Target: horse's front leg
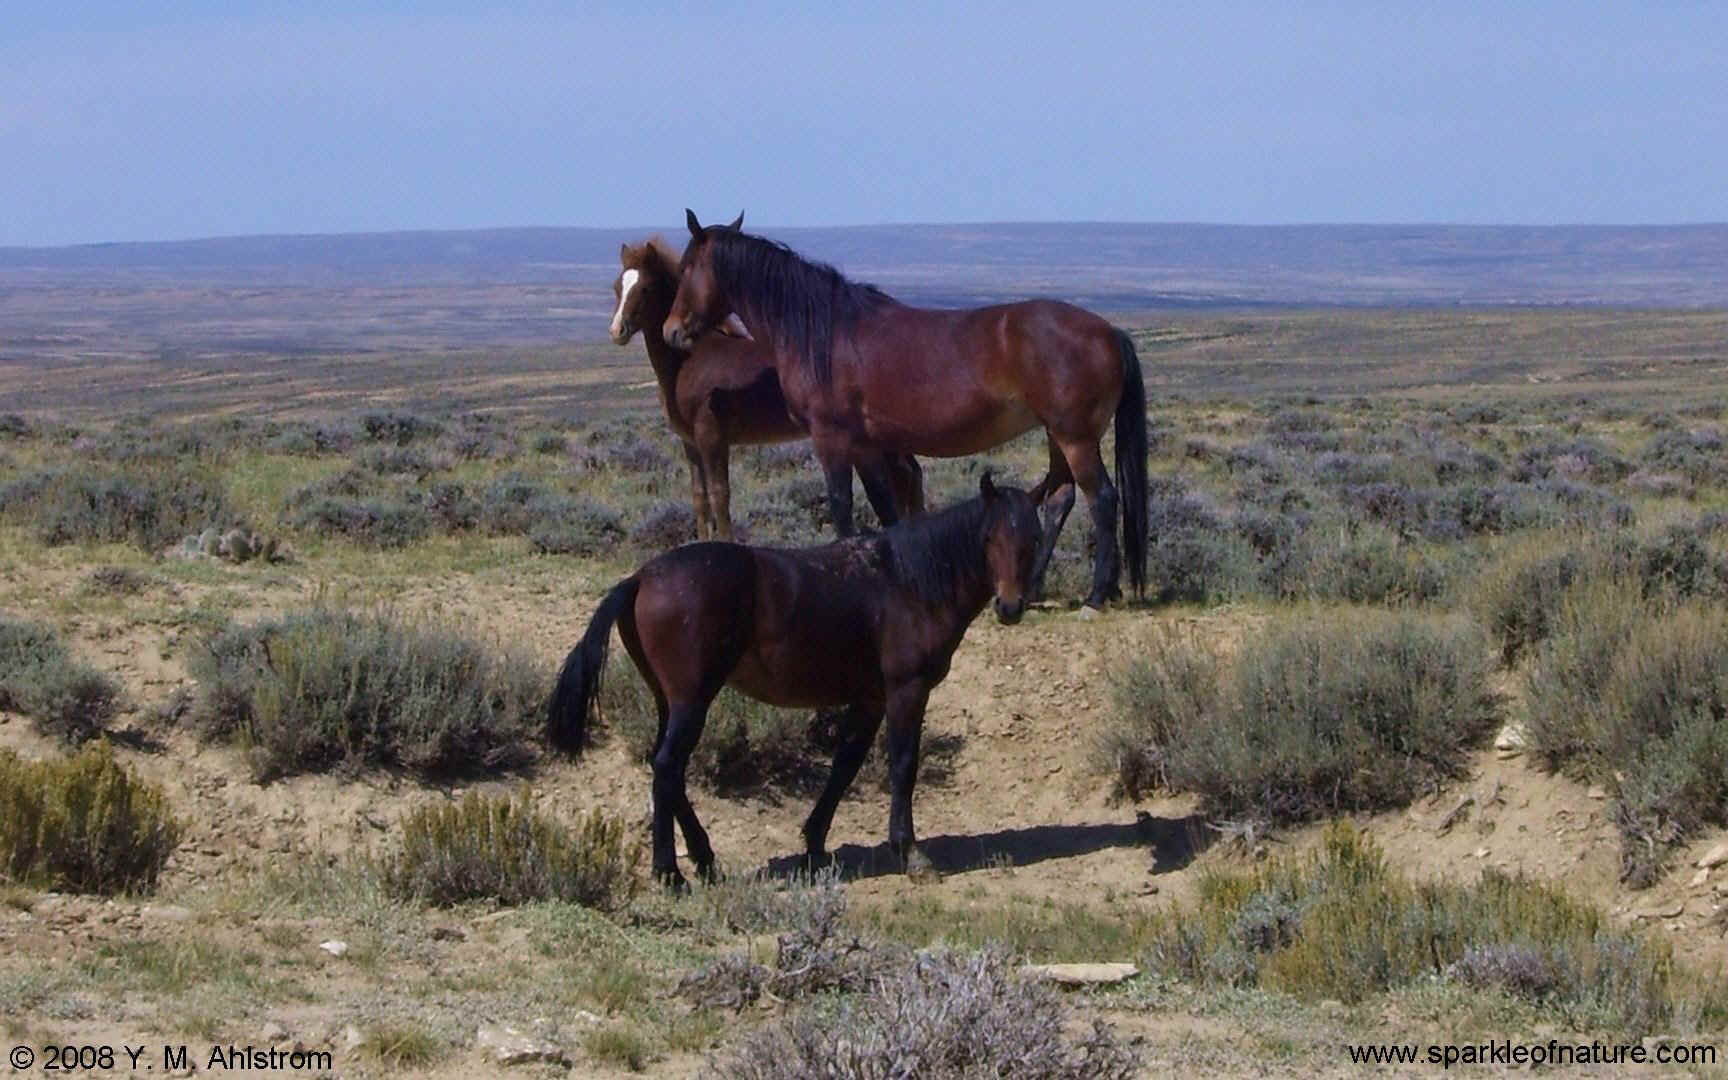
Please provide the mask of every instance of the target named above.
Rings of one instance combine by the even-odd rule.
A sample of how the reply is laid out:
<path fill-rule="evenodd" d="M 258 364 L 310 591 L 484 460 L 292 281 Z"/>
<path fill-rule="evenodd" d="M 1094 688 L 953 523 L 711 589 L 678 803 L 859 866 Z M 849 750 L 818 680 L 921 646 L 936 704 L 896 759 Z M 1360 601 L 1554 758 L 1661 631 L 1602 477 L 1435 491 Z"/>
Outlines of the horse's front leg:
<path fill-rule="evenodd" d="M 812 429 L 812 447 L 824 472 L 830 520 L 838 537 L 845 538 L 855 534 L 853 513 L 852 464 L 849 442 L 843 433 L 833 429 L 820 430 Z"/>
<path fill-rule="evenodd" d="M 853 514 L 852 469 L 847 464 L 831 465 L 824 464 L 824 474 L 827 487 L 827 498 L 831 523 L 838 538 L 852 537 L 856 531 Z"/>
<path fill-rule="evenodd" d="M 708 502 L 713 521 L 714 534 L 719 540 L 732 541 L 735 535 L 730 513 L 729 466 L 729 445 L 717 432 L 703 434 L 700 445 L 704 476 L 708 494 Z"/>
<path fill-rule="evenodd" d="M 1040 547 L 1036 555 L 1027 593 L 1030 599 L 1042 599 L 1048 566 L 1062 530 L 1075 502 L 1075 482 L 1063 452 L 1053 437 L 1047 436 L 1048 468 L 1045 476 L 1029 493 L 1032 501 L 1041 507 L 1044 529 Z"/>
<path fill-rule="evenodd" d="M 673 703 L 669 706 L 666 726 L 653 759 L 653 819 L 651 843 L 653 874 L 673 891 L 682 891 L 687 883 L 677 867 L 674 834 L 674 822 L 683 828 L 689 852 L 699 874 L 706 879 L 713 875 L 714 855 L 707 835 L 697 818 L 687 796 L 686 775 L 689 758 L 702 732 L 709 702 Z"/>
<path fill-rule="evenodd" d="M 884 456 L 867 463 L 860 463 L 856 469 L 864 487 L 866 495 L 882 526 L 886 528 L 895 524 L 900 516 L 896 495 L 896 486 L 889 464 L 889 459 Z"/>
<path fill-rule="evenodd" d="M 825 843 L 837 805 L 854 780 L 882 723 L 884 709 L 878 704 L 849 705 L 842 716 L 843 738 L 835 753 L 829 778 L 803 827 L 807 866 L 813 871 L 827 862 Z"/>
<path fill-rule="evenodd" d="M 894 689 L 888 696 L 885 714 L 887 726 L 887 748 L 891 785 L 891 807 L 888 838 L 890 847 L 902 859 L 907 876 L 919 882 L 934 880 L 940 876 L 931 860 L 917 843 L 912 810 L 913 794 L 918 772 L 922 728 L 929 687 L 921 680 L 913 680 Z"/>

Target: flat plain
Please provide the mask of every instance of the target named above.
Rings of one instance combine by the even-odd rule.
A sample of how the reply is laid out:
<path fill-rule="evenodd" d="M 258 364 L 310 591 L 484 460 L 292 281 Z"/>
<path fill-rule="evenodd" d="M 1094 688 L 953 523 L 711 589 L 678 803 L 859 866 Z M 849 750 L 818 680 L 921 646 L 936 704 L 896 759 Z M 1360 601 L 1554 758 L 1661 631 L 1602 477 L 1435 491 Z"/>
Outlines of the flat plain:
<path fill-rule="evenodd" d="M 824 759 L 801 718 L 742 712 L 774 736 L 728 735 L 739 754 L 780 754 L 778 773 L 712 760 L 693 790 L 730 881 L 679 900 L 645 889 L 610 913 L 562 902 L 437 906 L 390 897 L 366 860 L 388 857 L 413 811 L 530 785 L 541 808 L 565 823 L 597 808 L 640 832 L 649 780 L 627 690 L 580 762 L 546 755 L 452 777 L 356 763 L 259 779 L 255 747 L 212 739 L 187 718 L 196 658 L 224 628 L 328 609 L 461 629 L 493 651 L 520 650 L 548 679 L 608 586 L 683 533 L 684 476 L 640 347 L 604 343 L 614 237 L 468 234 L 360 241 L 281 239 L 273 262 L 250 248 L 0 253 L 0 415 L 0 588 L 4 616 L 46 626 L 123 691 L 99 741 L 164 793 L 188 827 L 152 895 L 83 896 L 32 881 L 0 886 L 0 1004 L 12 1043 L 263 1044 L 331 1050 L 337 1075 L 471 1075 L 500 1069 L 477 1039 L 479 1026 L 511 1024 L 557 1050 L 523 1075 L 749 1075 L 748 1035 L 846 1005 L 848 993 L 710 1001 L 690 992 L 691 977 L 743 955 L 774 971 L 776 944 L 837 894 L 864 949 L 998 946 L 1018 961 L 1131 961 L 1142 973 L 1117 987 L 1065 992 L 1066 1038 L 1103 1019 L 1152 1076 L 1203 1068 L 1224 1075 L 1357 1075 L 1347 1044 L 1590 1041 L 1723 1046 L 1721 873 L 1695 864 L 1725 837 L 1719 793 L 1699 824 L 1639 834 L 1632 768 L 1567 758 L 1537 737 L 1564 630 L 1511 649 L 1504 587 L 1522 568 L 1611 535 L 1663 574 L 1649 603 L 1724 623 L 1728 566 L 1716 517 L 1728 506 L 1728 294 L 1707 269 L 1723 230 L 1580 235 L 1429 231 L 1226 233 L 956 227 L 787 234 L 792 243 L 923 302 L 977 303 L 1020 294 L 1074 295 L 1132 330 L 1146 375 L 1154 433 L 1154 596 L 1087 619 L 1074 612 L 1085 563 L 1085 519 L 1070 521 L 1047 602 L 1016 628 L 977 622 L 931 702 L 917 816 L 942 880 L 914 885 L 887 865 L 885 783 L 869 768 L 835 818 L 840 883 L 779 886 Z M 1265 642 L 1315 624 L 1378 627 L 1381 618 L 1475 634 L 1493 719 L 1414 795 L 1277 819 L 1173 778 L 1181 744 L 1144 737 L 1130 675 L 1138 663 L 1196 649 L 1237 671 L 1266 658 Z M 1476 977 L 1464 956 L 1370 989 L 1300 974 L 1242 918 L 1196 968 L 1170 946 L 1248 879 L 1324 854 L 1346 820 L 1412 888 L 1512 879 L 1558 890 L 1595 913 L 1598 939 L 1653 949 L 1684 1005 L 1637 1015 L 1508 977 Z M 198 555 L 179 540 L 47 539 L 25 481 L 51 470 L 110 470 L 137 483 L 187 464 L 218 480 L 231 521 L 281 539 L 281 559 L 240 561 Z M 758 542 L 809 543 L 823 538 L 814 464 L 796 449 L 735 456 L 740 522 Z M 1042 440 L 1028 435 L 980 459 L 927 464 L 938 504 L 973 490 L 981 467 L 1029 485 L 1042 462 Z M 69 752 L 21 711 L 0 711 L 0 745 L 36 761 Z M 472 520 L 437 515 L 455 485 L 474 505 Z M 1626 853 L 1648 843 L 1662 857 L 1634 882 Z M 1150 748 L 1163 756 L 1140 785 L 1123 761 Z M 1720 724 L 1728 702 L 1692 686 L 1696 707 Z M 544 529 L 580 526 L 593 543 L 553 543 Z M 385 525 L 312 507 L 369 507 Z M 638 681 L 614 648 L 612 683 Z M 1211 701 L 1209 721 L 1247 714 Z"/>

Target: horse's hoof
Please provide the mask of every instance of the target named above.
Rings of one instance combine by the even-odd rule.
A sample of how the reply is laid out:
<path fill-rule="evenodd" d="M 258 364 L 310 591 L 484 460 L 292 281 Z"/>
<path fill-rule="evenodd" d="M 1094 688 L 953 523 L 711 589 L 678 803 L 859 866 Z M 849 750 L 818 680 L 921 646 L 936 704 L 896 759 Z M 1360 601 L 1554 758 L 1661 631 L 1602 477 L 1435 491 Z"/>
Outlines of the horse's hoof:
<path fill-rule="evenodd" d="M 816 851 L 807 851 L 800 861 L 798 868 L 799 873 L 810 876 L 815 875 L 833 864 L 833 856 L 825 850 Z"/>
<path fill-rule="evenodd" d="M 682 896 L 689 893 L 689 883 L 677 869 L 667 871 L 655 871 L 654 875 L 665 890 L 675 896 Z"/>
<path fill-rule="evenodd" d="M 936 866 L 921 849 L 913 848 L 907 856 L 905 862 L 905 872 L 908 878 L 918 885 L 932 884 L 940 881 L 942 876 Z"/>

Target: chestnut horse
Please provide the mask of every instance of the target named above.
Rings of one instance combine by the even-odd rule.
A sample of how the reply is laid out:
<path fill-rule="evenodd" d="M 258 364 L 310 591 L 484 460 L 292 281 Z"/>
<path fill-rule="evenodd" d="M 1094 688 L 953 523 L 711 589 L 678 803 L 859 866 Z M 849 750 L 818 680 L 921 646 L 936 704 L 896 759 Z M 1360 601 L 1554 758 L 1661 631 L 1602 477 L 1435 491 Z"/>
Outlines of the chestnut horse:
<path fill-rule="evenodd" d="M 967 310 L 920 309 L 904 305 L 873 286 L 852 282 L 830 266 L 804 259 L 782 244 L 741 232 L 742 216 L 730 225 L 704 228 L 687 209 L 690 240 L 681 260 L 681 283 L 663 334 L 673 345 L 689 345 L 735 311 L 752 334 L 767 340 L 775 352 L 781 388 L 792 414 L 809 430 L 816 454 L 827 472 L 831 513 L 842 536 L 850 528 L 851 488 L 845 466 L 896 454 L 948 457 L 983 452 L 1039 425 L 1047 432 L 1049 471 L 1031 494 L 1041 504 L 1052 497 L 1034 582 L 1038 583 L 1079 487 L 1090 503 L 1095 535 L 1094 572 L 1087 605 L 1097 607 L 1119 597 L 1120 558 L 1117 544 L 1118 492 L 1103 464 L 1100 441 L 1114 417 L 1116 470 L 1121 484 L 1123 541 L 1133 590 L 1143 593 L 1147 542 L 1147 435 L 1145 392 L 1137 353 L 1128 335 L 1094 314 L 1060 301 L 1034 300 Z"/>
<path fill-rule="evenodd" d="M 693 511 L 699 539 L 733 539 L 734 532 L 730 514 L 729 447 L 776 443 L 808 438 L 807 432 L 791 417 L 780 389 L 773 350 L 750 340 L 734 315 L 689 351 L 671 348 L 661 333 L 678 286 L 678 257 L 654 237 L 640 245 L 623 244 L 620 253 L 621 270 L 613 286 L 616 307 L 609 328 L 613 343 L 624 346 L 640 330 L 656 377 L 667 421 L 682 443 L 691 469 Z M 874 509 L 884 525 L 923 511 L 922 475 L 915 458 L 897 454 L 861 472 Z"/>
<path fill-rule="evenodd" d="M 916 840 L 911 809 L 925 706 L 972 621 L 993 597 L 998 618 L 1009 625 L 1020 620 L 1041 536 L 1037 509 L 1025 491 L 994 485 L 986 473 L 977 498 L 871 535 L 805 549 L 774 549 L 715 542 L 686 545 L 654 558 L 607 593 L 561 670 L 548 710 L 548 740 L 558 749 L 579 753 L 599 689 L 613 624 L 657 704 L 659 727 L 653 759 L 652 867 L 657 876 L 674 888 L 684 884 L 675 859 L 673 824 L 678 823 L 699 874 L 712 876 L 715 854 L 686 794 L 686 768 L 713 699 L 725 684 L 770 705 L 803 708 L 845 707 L 842 738 L 826 785 L 802 828 L 810 866 L 825 862 L 825 841 L 836 805 L 855 777 L 885 716 L 892 793 L 888 841 L 910 876 L 929 877 L 935 870 Z"/>

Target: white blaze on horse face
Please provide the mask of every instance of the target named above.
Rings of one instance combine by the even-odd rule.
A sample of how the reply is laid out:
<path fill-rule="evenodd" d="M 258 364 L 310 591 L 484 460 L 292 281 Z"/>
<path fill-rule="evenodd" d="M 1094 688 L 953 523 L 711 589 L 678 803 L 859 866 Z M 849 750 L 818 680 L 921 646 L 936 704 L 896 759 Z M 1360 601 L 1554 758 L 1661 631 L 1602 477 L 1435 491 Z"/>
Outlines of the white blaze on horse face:
<path fill-rule="evenodd" d="M 610 331 L 615 339 L 622 331 L 624 314 L 631 292 L 639 280 L 639 271 L 633 267 L 623 271 L 620 280 L 620 291 L 618 305 L 610 324 Z"/>

